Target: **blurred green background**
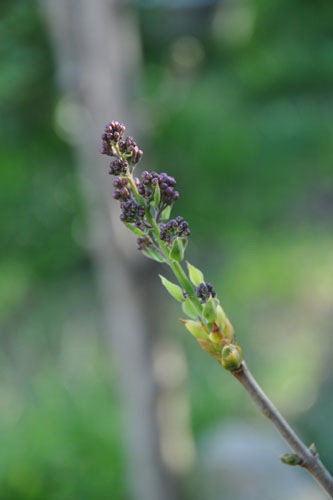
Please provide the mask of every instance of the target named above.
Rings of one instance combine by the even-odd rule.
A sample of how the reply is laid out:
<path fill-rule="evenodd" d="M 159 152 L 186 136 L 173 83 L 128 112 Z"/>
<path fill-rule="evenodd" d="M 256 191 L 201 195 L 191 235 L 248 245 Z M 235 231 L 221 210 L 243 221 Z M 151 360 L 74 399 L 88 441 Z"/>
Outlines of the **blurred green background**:
<path fill-rule="evenodd" d="M 235 327 L 250 366 L 268 393 L 308 442 L 315 441 L 328 468 L 333 468 L 331 425 L 333 417 L 332 387 L 333 251 L 332 217 L 333 213 L 333 114 L 333 7 L 329 1 L 223 1 L 206 24 L 197 20 L 194 7 L 188 9 L 194 19 L 185 27 L 174 10 L 162 31 L 163 7 L 137 7 L 144 57 L 141 79 L 136 91 L 137 107 L 146 111 L 144 168 L 165 171 L 176 177 L 181 197 L 174 210 L 189 221 L 192 232 L 187 258 L 205 271 L 206 280 L 213 282 Z M 90 257 L 83 238 L 87 217 L 77 181 L 71 148 L 57 135 L 53 117 L 59 97 L 54 77 L 55 69 L 46 31 L 35 2 L 4 0 L 0 6 L 0 190 L 2 213 L 0 229 L 0 319 L 1 331 L 0 372 L 0 499 L 128 499 L 122 431 L 121 405 L 114 381 L 114 370 L 101 342 L 102 331 Z M 188 362 L 191 431 L 195 442 L 222 419 L 236 417 L 256 418 L 257 412 L 239 387 L 206 356 L 178 325 L 179 312 L 175 306 L 168 315 L 168 327 L 180 340 Z"/>

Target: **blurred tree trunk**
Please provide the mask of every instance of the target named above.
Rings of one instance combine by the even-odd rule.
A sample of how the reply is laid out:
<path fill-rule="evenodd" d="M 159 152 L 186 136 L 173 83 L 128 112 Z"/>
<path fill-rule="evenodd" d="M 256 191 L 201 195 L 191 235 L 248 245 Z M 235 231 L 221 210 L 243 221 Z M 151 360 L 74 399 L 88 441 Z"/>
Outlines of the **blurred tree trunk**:
<path fill-rule="evenodd" d="M 160 439 L 156 413 L 157 386 L 154 381 L 152 358 L 152 342 L 153 326 L 149 323 L 140 303 L 140 279 L 147 279 L 144 269 L 140 268 L 133 238 L 127 246 L 127 233 L 123 232 L 117 219 L 116 233 L 112 227 L 114 212 L 118 215 L 111 199 L 112 181 L 106 174 L 107 158 L 98 154 L 100 138 L 104 124 L 111 119 L 117 119 L 129 125 L 133 135 L 133 117 L 131 107 L 131 85 L 138 77 L 140 60 L 139 39 L 135 20 L 122 1 L 103 0 L 41 0 L 40 4 L 46 21 L 55 55 L 59 83 L 63 98 L 58 114 L 58 122 L 71 138 L 77 158 L 80 181 L 86 200 L 86 207 L 89 224 L 89 242 L 94 264 L 106 322 L 106 328 L 113 360 L 116 364 L 125 410 L 125 429 L 130 468 L 131 497 L 141 500 L 171 500 L 177 497 L 174 482 L 161 457 Z M 150 313 L 155 310 L 153 293 L 149 301 Z"/>

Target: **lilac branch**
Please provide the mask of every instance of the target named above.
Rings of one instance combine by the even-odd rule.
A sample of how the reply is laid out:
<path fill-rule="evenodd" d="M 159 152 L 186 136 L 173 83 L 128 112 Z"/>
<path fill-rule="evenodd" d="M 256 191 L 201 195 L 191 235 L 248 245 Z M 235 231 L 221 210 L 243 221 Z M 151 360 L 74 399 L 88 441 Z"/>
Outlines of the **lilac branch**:
<path fill-rule="evenodd" d="M 248 369 L 243 359 L 242 351 L 236 340 L 233 327 L 221 306 L 214 287 L 205 280 L 202 272 L 186 261 L 187 274 L 180 263 L 184 260 L 184 255 L 190 233 L 189 225 L 180 215 L 171 220 L 170 215 L 173 204 L 179 197 L 179 193 L 175 190 L 176 180 L 165 173 L 143 171 L 140 178 L 132 176 L 135 166 L 141 159 L 143 154 L 131 136 L 124 138 L 125 126 L 117 121 L 112 121 L 106 125 L 102 138 L 101 153 L 113 158 L 109 167 L 109 173 L 115 177 L 113 197 L 120 202 L 121 220 L 128 228 L 138 236 L 137 241 L 138 249 L 147 257 L 168 265 L 176 278 L 178 285 L 161 276 L 162 283 L 171 296 L 181 303 L 183 312 L 189 319 L 181 320 L 185 327 L 195 338 L 201 347 L 215 359 L 241 383 L 260 410 L 275 426 L 294 452 L 281 457 L 282 462 L 292 465 L 299 465 L 306 469 L 329 494 L 333 499 L 333 478 L 321 462 L 313 445 L 308 448 L 295 433 L 262 390 Z"/>

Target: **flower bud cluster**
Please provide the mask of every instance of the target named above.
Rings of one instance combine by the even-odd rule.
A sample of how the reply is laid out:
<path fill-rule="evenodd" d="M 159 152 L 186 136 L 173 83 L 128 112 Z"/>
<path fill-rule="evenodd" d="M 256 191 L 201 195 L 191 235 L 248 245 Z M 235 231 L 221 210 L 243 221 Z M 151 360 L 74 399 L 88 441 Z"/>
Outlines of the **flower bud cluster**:
<path fill-rule="evenodd" d="M 126 130 L 125 126 L 121 123 L 117 121 L 110 121 L 105 127 L 104 132 L 102 136 L 102 143 L 100 151 L 103 154 L 110 156 L 114 156 L 114 148 L 117 143 L 122 139 L 125 129 Z"/>
<path fill-rule="evenodd" d="M 109 168 L 109 174 L 112 175 L 118 175 L 125 174 L 128 170 L 129 166 L 128 161 L 122 158 L 117 157 L 117 158 L 110 163 Z"/>
<path fill-rule="evenodd" d="M 160 193 L 159 207 L 161 211 L 167 207 L 173 204 L 179 197 L 179 192 L 175 190 L 176 182 L 174 178 L 164 173 L 159 174 L 153 171 L 152 172 L 144 171 L 142 174 L 142 179 L 140 184 L 138 187 L 138 191 L 143 198 L 149 202 L 153 199 L 157 186 L 158 186 Z"/>
<path fill-rule="evenodd" d="M 144 223 L 145 209 L 134 201 L 130 199 L 131 200 L 121 202 L 120 207 L 122 212 L 119 218 L 124 222 L 130 223 L 134 223 L 138 227 L 144 227 Z"/>
<path fill-rule="evenodd" d="M 110 121 L 105 127 L 104 132 L 102 135 L 102 144 L 100 150 L 101 153 L 111 157 L 116 157 L 110 164 L 108 172 L 112 175 L 117 175 L 126 174 L 129 170 L 130 166 L 135 166 L 141 159 L 144 153 L 139 148 L 132 137 L 128 136 L 123 140 L 123 136 L 126 129 L 124 125 L 117 121 Z"/>
<path fill-rule="evenodd" d="M 160 262 L 168 263 L 178 280 L 180 286 L 161 276 L 162 284 L 173 297 L 182 304 L 183 313 L 190 319 L 182 320 L 185 327 L 196 339 L 202 348 L 221 363 L 228 370 L 237 370 L 242 362 L 242 352 L 236 341 L 233 328 L 222 308 L 213 285 L 205 280 L 202 272 L 187 262 L 187 276 L 180 264 L 183 259 L 190 231 L 189 224 L 180 216 L 170 219 L 170 212 L 174 203 L 179 197 L 179 193 L 176 189 L 176 180 L 164 172 L 144 171 L 139 178 L 132 176 L 133 168 L 141 159 L 143 154 L 132 137 L 124 137 L 125 126 L 118 121 L 112 121 L 106 125 L 102 138 L 101 153 L 112 157 L 108 172 L 115 177 L 113 184 L 114 189 L 112 197 L 120 202 L 120 220 L 133 232 L 137 235 L 137 248 L 148 257 Z"/>
<path fill-rule="evenodd" d="M 119 151 L 124 155 L 127 157 L 129 164 L 134 166 L 136 164 L 140 161 L 143 155 L 143 151 L 139 149 L 136 143 L 132 137 L 128 136 L 125 140 L 120 140 L 119 143 Z"/>
<path fill-rule="evenodd" d="M 190 234 L 189 224 L 180 216 L 179 216 L 174 219 L 169 220 L 167 223 L 160 223 L 160 236 L 161 240 L 165 241 L 169 246 L 171 246 L 176 237 L 183 237 L 187 238 Z"/>
<path fill-rule="evenodd" d="M 145 251 L 152 247 L 153 246 L 153 242 L 151 238 L 148 236 L 144 236 L 142 237 L 138 237 L 137 240 L 137 246 L 138 250 Z"/>
<path fill-rule="evenodd" d="M 121 213 L 120 218 L 131 230 L 137 234 L 137 247 L 149 257 L 159 261 L 165 260 L 165 250 L 169 253 L 168 257 L 175 260 L 182 260 L 183 254 L 190 231 L 188 223 L 181 217 L 167 221 L 169 217 L 171 207 L 179 197 L 179 192 L 175 189 L 176 181 L 173 177 L 164 172 L 160 173 L 144 171 L 140 178 L 131 176 L 134 167 L 141 159 L 143 154 L 132 137 L 124 137 L 125 126 L 117 121 L 111 121 L 105 127 L 102 137 L 101 153 L 113 158 L 109 167 L 109 173 L 115 177 L 113 184 L 114 189 L 112 197 L 120 202 Z M 166 243 L 164 250 L 159 247 Z M 178 243 L 177 238 L 182 239 Z"/>
<path fill-rule="evenodd" d="M 212 297 L 212 298 L 216 297 L 216 292 L 212 285 L 211 284 L 207 282 L 202 282 L 196 289 L 196 296 L 200 299 L 201 303 L 206 303 L 209 298 Z"/>
<path fill-rule="evenodd" d="M 130 184 L 128 178 L 124 177 L 117 176 L 113 183 L 113 185 L 116 189 L 114 190 L 112 194 L 113 198 L 117 200 L 124 201 L 129 200 L 131 196 L 131 189 Z"/>

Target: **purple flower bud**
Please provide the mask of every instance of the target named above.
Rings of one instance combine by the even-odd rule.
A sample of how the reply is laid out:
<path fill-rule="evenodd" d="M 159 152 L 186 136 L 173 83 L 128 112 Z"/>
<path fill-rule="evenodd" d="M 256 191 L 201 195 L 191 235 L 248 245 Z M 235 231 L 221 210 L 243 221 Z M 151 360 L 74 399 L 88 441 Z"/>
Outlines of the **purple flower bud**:
<path fill-rule="evenodd" d="M 188 223 L 180 215 L 176 219 L 172 219 L 165 223 L 160 223 L 160 236 L 161 240 L 165 241 L 170 247 L 172 243 L 177 237 L 182 237 L 186 238 L 190 235 L 190 231 Z"/>
<path fill-rule="evenodd" d="M 159 207 L 160 211 L 161 211 L 168 206 L 173 204 L 179 197 L 179 193 L 174 189 L 176 182 L 174 178 L 169 176 L 164 172 L 160 174 L 153 171 L 151 172 L 143 171 L 141 178 L 141 183 L 138 188 L 139 193 L 149 202 L 153 199 L 156 186 L 159 185 L 160 191 L 160 200 Z"/>
<path fill-rule="evenodd" d="M 141 150 L 136 146 L 137 147 L 134 147 L 132 152 L 131 163 L 133 164 L 137 164 L 141 159 L 143 155 L 143 151 Z"/>
<path fill-rule="evenodd" d="M 128 162 L 124 159 L 117 157 L 110 163 L 109 170 L 109 174 L 114 175 L 118 175 L 122 173 L 124 174 L 129 171 L 128 170 L 129 166 Z"/>
<path fill-rule="evenodd" d="M 196 289 L 196 295 L 200 300 L 201 303 L 205 303 L 211 297 L 215 298 L 214 297 L 216 296 L 216 292 L 212 285 L 213 284 L 211 284 L 207 282 L 202 282 Z"/>
<path fill-rule="evenodd" d="M 154 245 L 150 237 L 148 236 L 144 236 L 146 237 L 141 237 L 137 238 L 137 246 L 138 250 L 143 251 L 141 250 L 146 250 Z"/>
<path fill-rule="evenodd" d="M 126 155 L 129 164 L 134 165 L 138 163 L 141 159 L 143 155 L 143 151 L 139 149 L 136 143 L 132 137 L 128 136 L 125 140 L 120 140 L 118 144 L 119 148 L 119 150 L 122 154 Z"/>
<path fill-rule="evenodd" d="M 126 201 L 131 197 L 131 189 L 130 184 L 127 178 L 117 176 L 114 181 L 112 185 L 116 188 L 115 190 L 112 194 L 113 198 L 117 200 Z"/>
<path fill-rule="evenodd" d="M 116 200 L 121 200 L 122 198 L 121 194 L 119 190 L 114 190 L 112 194 L 112 197 Z"/>
<path fill-rule="evenodd" d="M 102 144 L 100 149 L 101 153 L 110 156 L 114 156 L 114 146 L 122 137 L 125 130 L 125 126 L 121 123 L 117 121 L 113 121 L 108 123 L 105 127 L 104 133 L 102 135 Z"/>
<path fill-rule="evenodd" d="M 138 222 L 137 226 L 140 227 L 143 225 L 143 221 L 145 213 L 144 207 L 141 206 L 132 200 L 127 200 L 129 201 L 124 201 L 120 203 L 120 207 L 122 212 L 120 218 L 123 222 L 134 223 Z"/>

